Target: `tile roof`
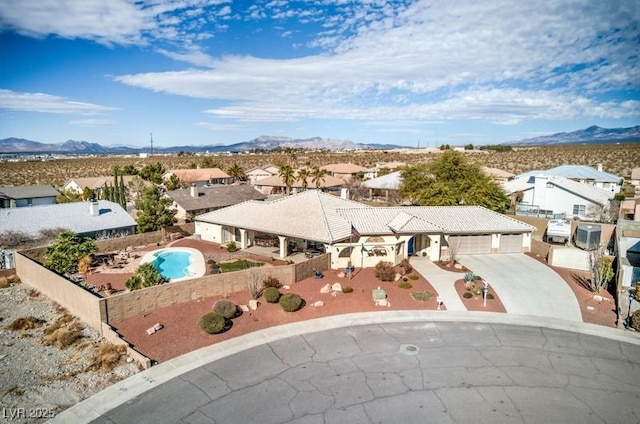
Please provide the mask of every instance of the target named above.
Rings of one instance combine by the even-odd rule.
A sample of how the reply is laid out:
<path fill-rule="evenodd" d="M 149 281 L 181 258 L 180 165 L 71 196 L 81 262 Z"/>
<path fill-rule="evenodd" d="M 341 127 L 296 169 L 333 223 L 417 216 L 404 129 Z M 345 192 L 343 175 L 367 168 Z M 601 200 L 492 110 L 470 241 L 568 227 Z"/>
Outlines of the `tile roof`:
<path fill-rule="evenodd" d="M 605 172 L 599 171 L 597 169 L 584 165 L 563 165 L 546 170 L 535 170 L 522 174 L 518 175 L 518 178 L 523 177 L 529 177 L 542 174 L 544 175 L 562 177 L 573 179 L 578 179 L 593 180 L 597 182 L 619 183 L 622 179 L 621 177 Z"/>
<path fill-rule="evenodd" d="M 547 182 L 567 191 L 591 201 L 595 202 L 601 205 L 606 205 L 610 199 L 614 197 L 615 193 L 589 184 L 578 182 L 568 178 L 558 177 L 548 177 Z M 511 194 L 520 191 L 525 191 L 530 189 L 534 189 L 534 177 L 519 177 L 502 184 L 506 194 Z"/>
<path fill-rule="evenodd" d="M 163 174 L 163 178 L 167 178 L 172 174 L 177 176 L 182 181 L 190 182 L 201 181 L 208 181 L 214 179 L 227 179 L 232 178 L 226 173 L 218 168 L 201 168 L 199 169 L 180 169 L 170 170 Z"/>
<path fill-rule="evenodd" d="M 254 184 L 258 186 L 286 187 L 279 175 L 273 175 L 273 176 L 264 178 L 257 181 Z M 346 183 L 343 179 L 334 177 L 330 175 L 325 175 L 321 184 L 320 185 L 321 188 L 334 187 L 338 186 L 342 186 Z M 307 188 L 315 188 L 315 184 L 313 181 L 313 177 L 307 177 Z M 291 187 L 302 188 L 302 185 L 300 181 L 296 179 L 292 184 Z"/>
<path fill-rule="evenodd" d="M 481 168 L 485 173 L 491 177 L 496 178 L 510 178 L 514 177 L 514 174 L 503 170 L 498 168 L 494 168 L 483 166 Z"/>
<path fill-rule="evenodd" d="M 246 185 L 216 185 L 207 187 L 195 187 L 198 193 L 198 197 L 191 196 L 190 189 L 180 189 L 166 192 L 167 196 L 171 197 L 177 204 L 187 211 L 202 209 L 227 207 L 239 203 L 250 200 L 262 200 L 267 197 L 261 193 L 252 186 Z"/>
<path fill-rule="evenodd" d="M 347 163 L 340 163 L 336 164 L 332 164 L 321 166 L 321 169 L 324 169 L 331 173 L 346 174 L 355 174 L 359 172 L 365 172 L 370 171 L 370 169 L 355 164 Z"/>
<path fill-rule="evenodd" d="M 74 181 L 76 185 L 83 189 L 87 187 L 93 190 L 101 188 L 105 186 L 105 184 L 114 185 L 114 176 L 101 176 L 97 177 L 75 178 L 68 181 L 65 186 Z M 122 177 L 125 184 L 126 185 L 137 176 L 131 175 L 127 175 Z M 147 184 L 146 180 L 144 184 Z"/>
<path fill-rule="evenodd" d="M 331 243 L 349 238 L 352 224 L 362 235 L 385 235 L 397 233 L 411 234 L 419 233 L 476 234 L 499 233 L 520 233 L 531 232 L 534 227 L 509 217 L 478 206 L 458 206 L 442 207 L 432 206 L 392 207 L 371 207 L 357 202 L 346 200 L 314 190 L 309 190 L 296 195 L 289 196 L 270 202 L 249 201 L 198 216 L 196 220 L 317 241 Z"/>
<path fill-rule="evenodd" d="M 90 215 L 90 202 L 78 202 L 8 209 L 0 209 L 0 233 L 8 231 L 17 231 L 36 237 L 41 230 L 61 228 L 67 229 L 79 234 L 137 226 L 135 220 L 118 204 L 104 200 L 98 200 L 98 206 L 100 214 L 96 216 Z"/>
<path fill-rule="evenodd" d="M 0 198 L 21 199 L 35 198 L 54 197 L 60 194 L 56 189 L 48 185 L 25 185 L 21 186 L 6 186 L 0 187 Z"/>

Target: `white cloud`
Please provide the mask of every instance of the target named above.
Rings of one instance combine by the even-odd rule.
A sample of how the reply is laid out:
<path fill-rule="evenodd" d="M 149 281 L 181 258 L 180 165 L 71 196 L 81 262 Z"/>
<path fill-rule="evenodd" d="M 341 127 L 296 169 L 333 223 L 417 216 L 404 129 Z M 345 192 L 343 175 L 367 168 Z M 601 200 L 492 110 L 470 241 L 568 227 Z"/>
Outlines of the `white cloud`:
<path fill-rule="evenodd" d="M 104 114 L 118 110 L 117 108 L 70 100 L 64 97 L 41 93 L 33 93 L 17 92 L 10 90 L 0 89 L 0 109 L 19 111 L 48 113 L 65 114 L 88 115 L 95 115 Z"/>

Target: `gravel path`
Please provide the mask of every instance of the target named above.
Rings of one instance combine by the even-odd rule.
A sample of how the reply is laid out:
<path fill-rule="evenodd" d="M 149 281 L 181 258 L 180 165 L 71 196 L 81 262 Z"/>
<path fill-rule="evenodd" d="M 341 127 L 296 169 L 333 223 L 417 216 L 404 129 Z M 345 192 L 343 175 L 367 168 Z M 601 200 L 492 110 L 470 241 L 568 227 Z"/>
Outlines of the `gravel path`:
<path fill-rule="evenodd" d="M 66 312 L 49 299 L 25 285 L 18 284 L 5 288 L 0 288 L 0 422 L 23 423 L 36 423 L 43 422 L 65 409 L 117 382 L 138 372 L 137 364 L 127 362 L 122 357 L 116 367 L 107 372 L 87 370 L 94 363 L 98 346 L 102 344 L 100 336 L 97 331 L 75 319 L 66 325 L 75 326 L 82 336 L 67 348 L 60 348 L 55 345 L 45 345 L 43 341 L 47 336 L 44 331 Z M 7 327 L 18 318 L 34 317 L 45 322 L 36 328 L 20 330 L 11 330 Z"/>

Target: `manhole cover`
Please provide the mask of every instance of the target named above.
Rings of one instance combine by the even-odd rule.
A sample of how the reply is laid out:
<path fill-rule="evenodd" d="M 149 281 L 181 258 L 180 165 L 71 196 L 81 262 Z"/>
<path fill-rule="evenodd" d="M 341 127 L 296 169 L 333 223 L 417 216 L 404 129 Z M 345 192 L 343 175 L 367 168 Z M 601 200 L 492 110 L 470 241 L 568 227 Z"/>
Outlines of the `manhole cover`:
<path fill-rule="evenodd" d="M 413 356 L 418 354 L 419 352 L 419 347 L 415 345 L 411 344 L 401 344 L 399 350 L 400 352 L 406 355 Z"/>

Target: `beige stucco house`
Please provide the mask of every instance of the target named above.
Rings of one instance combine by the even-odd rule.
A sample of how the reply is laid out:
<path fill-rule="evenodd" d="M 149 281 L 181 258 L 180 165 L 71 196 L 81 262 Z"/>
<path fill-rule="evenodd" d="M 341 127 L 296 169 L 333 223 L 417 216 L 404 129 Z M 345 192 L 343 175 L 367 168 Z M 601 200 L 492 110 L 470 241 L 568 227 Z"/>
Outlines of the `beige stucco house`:
<path fill-rule="evenodd" d="M 280 257 L 286 257 L 291 250 L 303 251 L 312 246 L 331 255 L 331 265 L 333 269 L 346 268 L 350 261 L 353 266 L 372 267 L 382 260 L 398 264 L 405 258 L 414 254 L 427 256 L 434 261 L 467 254 L 513 253 L 528 252 L 531 247 L 531 233 L 536 228 L 514 219 L 478 206 L 431 207 L 416 206 L 410 207 L 373 207 L 315 190 L 308 191 L 269 202 L 249 201 L 198 216 L 195 220 L 195 232 L 201 239 L 223 244 L 234 240 L 241 249 L 256 245 L 279 246 Z"/>

